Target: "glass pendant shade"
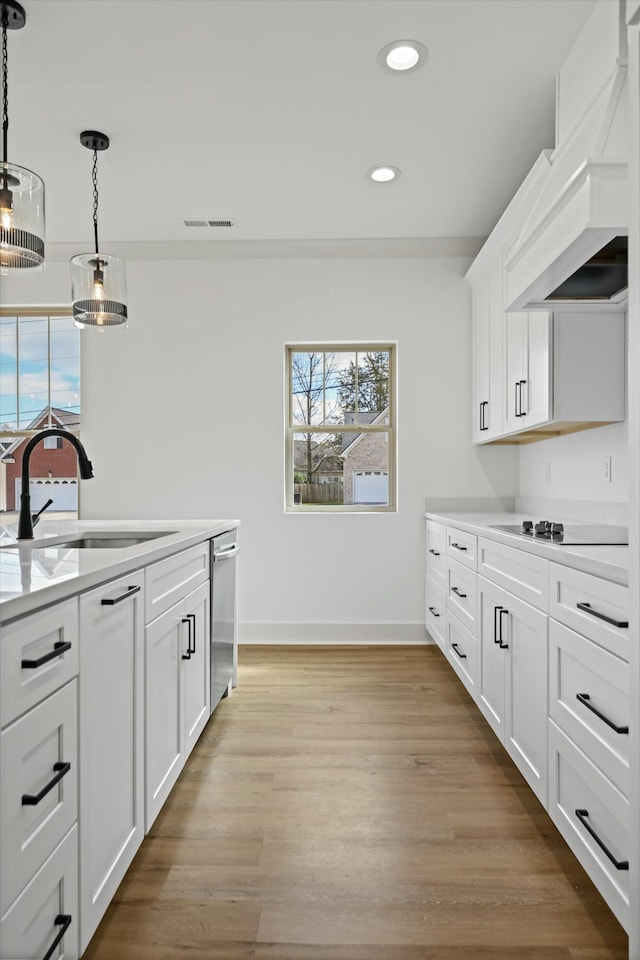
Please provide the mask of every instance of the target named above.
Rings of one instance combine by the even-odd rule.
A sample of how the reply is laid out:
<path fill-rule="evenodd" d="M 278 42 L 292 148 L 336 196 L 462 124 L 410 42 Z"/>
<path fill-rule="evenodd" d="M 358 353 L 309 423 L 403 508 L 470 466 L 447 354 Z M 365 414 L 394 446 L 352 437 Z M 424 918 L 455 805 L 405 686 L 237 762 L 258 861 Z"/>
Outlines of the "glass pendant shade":
<path fill-rule="evenodd" d="M 70 262 L 72 290 L 72 306 L 75 326 L 82 328 L 89 327 L 104 327 L 127 324 L 127 297 L 125 263 L 122 259 L 109 255 L 93 253 L 75 255 Z"/>
<path fill-rule="evenodd" d="M 27 169 L 8 162 L 0 162 L 0 273 L 4 275 L 23 269 L 38 270 L 44 267 L 44 183 L 38 175 Z"/>

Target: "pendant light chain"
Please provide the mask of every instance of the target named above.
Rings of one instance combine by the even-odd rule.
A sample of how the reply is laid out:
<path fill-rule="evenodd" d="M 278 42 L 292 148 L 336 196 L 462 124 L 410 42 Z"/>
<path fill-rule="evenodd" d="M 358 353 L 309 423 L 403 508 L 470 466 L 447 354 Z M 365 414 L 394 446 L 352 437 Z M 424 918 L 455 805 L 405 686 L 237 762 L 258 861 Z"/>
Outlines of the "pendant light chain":
<path fill-rule="evenodd" d="M 96 254 L 98 254 L 98 189 L 97 166 L 97 150 L 94 148 L 93 157 L 92 179 L 93 187 L 93 222 L 94 228 L 95 250 Z"/>
<path fill-rule="evenodd" d="M 8 115 L 8 71 L 7 38 L 8 14 L 5 9 L 2 18 L 2 73 L 3 95 L 3 162 L 7 163 L 7 151 L 8 129 L 9 122 Z"/>

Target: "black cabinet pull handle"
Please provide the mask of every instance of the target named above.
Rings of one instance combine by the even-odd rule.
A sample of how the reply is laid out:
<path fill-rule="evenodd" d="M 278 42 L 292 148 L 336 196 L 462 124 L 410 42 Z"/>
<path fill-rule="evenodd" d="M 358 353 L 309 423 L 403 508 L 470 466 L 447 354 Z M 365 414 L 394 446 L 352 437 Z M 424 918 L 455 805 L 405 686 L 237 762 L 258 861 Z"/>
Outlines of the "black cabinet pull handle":
<path fill-rule="evenodd" d="M 37 795 L 26 794 L 22 794 L 22 805 L 37 805 L 62 779 L 71 769 L 71 764 L 67 762 L 55 762 L 52 769 L 57 773 L 42 789 Z"/>
<path fill-rule="evenodd" d="M 585 693 L 586 694 L 576 693 L 576 699 L 618 734 L 629 734 L 629 726 L 618 726 L 595 707 L 594 707 L 590 701 L 590 695 Z"/>
<path fill-rule="evenodd" d="M 629 870 L 629 865 L 628 861 L 618 861 L 599 837 L 595 831 L 586 820 L 588 816 L 588 810 L 584 809 L 576 809 L 575 813 L 577 817 L 611 862 L 618 870 Z"/>
<path fill-rule="evenodd" d="M 628 628 L 629 624 L 628 621 L 618 621 L 604 614 L 592 609 L 590 603 L 586 602 L 577 602 L 577 608 L 618 628 Z"/>
<path fill-rule="evenodd" d="M 504 649 L 508 649 L 509 644 L 503 642 L 502 629 L 502 623 L 503 625 L 502 616 L 504 615 L 508 615 L 509 611 L 506 609 L 501 607 L 499 613 L 499 631 L 498 640 L 500 648 Z"/>
<path fill-rule="evenodd" d="M 515 417 L 519 417 L 522 415 L 520 411 L 520 407 L 519 396 L 521 396 L 520 383 L 519 381 L 515 381 Z"/>
<path fill-rule="evenodd" d="M 519 380 L 520 388 L 520 416 L 526 416 L 527 412 L 523 410 L 522 395 L 522 387 L 527 385 L 527 380 Z"/>
<path fill-rule="evenodd" d="M 428 609 L 432 614 L 435 617 L 439 618 L 441 616 L 440 615 L 433 606 L 429 606 Z"/>
<path fill-rule="evenodd" d="M 22 669 L 32 669 L 37 668 L 50 661 L 60 656 L 72 648 L 71 642 L 57 641 L 54 645 L 54 649 L 46 654 L 35 660 L 29 659 L 23 659 L 21 662 Z"/>
<path fill-rule="evenodd" d="M 458 588 L 454 586 L 454 587 L 451 588 L 452 593 L 456 594 L 458 597 L 462 598 L 466 598 L 467 594 L 461 592 Z"/>
<path fill-rule="evenodd" d="M 451 542 L 451 546 L 459 550 L 463 551 L 467 551 L 467 547 L 460 544 L 456 542 Z"/>
<path fill-rule="evenodd" d="M 497 625 L 498 613 L 504 608 L 501 606 L 494 606 L 494 643 L 499 645 L 498 633 L 498 629 Z"/>
<path fill-rule="evenodd" d="M 182 618 L 181 623 L 188 623 L 188 641 L 187 652 L 182 654 L 182 660 L 187 660 L 191 659 L 192 650 L 191 649 L 191 641 L 192 621 L 188 617 Z"/>
<path fill-rule="evenodd" d="M 486 423 L 486 409 L 488 406 L 488 401 L 484 401 L 479 404 L 480 412 L 480 425 L 479 427 L 480 431 L 485 431 L 489 429 Z"/>
<path fill-rule="evenodd" d="M 436 556 L 440 556 L 440 552 L 439 552 L 434 549 L 430 548 L 428 552 L 433 555 Z"/>
<path fill-rule="evenodd" d="M 195 654 L 196 650 L 196 614 L 187 614 L 188 619 L 193 622 L 193 648 L 188 650 L 191 654 Z M 191 638 L 191 630 L 190 632 L 190 640 Z"/>
<path fill-rule="evenodd" d="M 456 653 L 460 659 L 466 659 L 467 655 L 466 654 L 461 652 L 455 642 L 452 642 L 451 645 L 452 648 Z"/>
<path fill-rule="evenodd" d="M 54 924 L 61 927 L 53 942 L 42 959 L 45 960 L 50 960 L 54 953 L 58 945 L 66 933 L 72 922 L 72 916 L 70 915 L 58 914 L 54 920 Z"/>
<path fill-rule="evenodd" d="M 104 598 L 100 601 L 102 605 L 115 605 L 139 592 L 141 588 L 140 585 L 133 585 L 126 588 L 126 591 L 122 594 L 113 598 Z"/>

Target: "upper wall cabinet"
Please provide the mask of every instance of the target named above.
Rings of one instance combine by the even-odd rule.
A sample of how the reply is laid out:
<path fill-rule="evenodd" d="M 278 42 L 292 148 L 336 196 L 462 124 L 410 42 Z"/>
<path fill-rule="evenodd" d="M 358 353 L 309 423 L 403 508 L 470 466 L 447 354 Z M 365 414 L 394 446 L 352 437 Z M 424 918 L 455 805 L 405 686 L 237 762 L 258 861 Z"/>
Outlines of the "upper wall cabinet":
<path fill-rule="evenodd" d="M 503 321 L 502 298 L 502 263 L 479 282 L 473 294 L 473 355 L 474 359 L 473 374 L 473 441 L 477 443 L 486 442 L 502 435 L 503 423 L 503 400 L 502 396 L 503 378 L 502 329 Z"/>

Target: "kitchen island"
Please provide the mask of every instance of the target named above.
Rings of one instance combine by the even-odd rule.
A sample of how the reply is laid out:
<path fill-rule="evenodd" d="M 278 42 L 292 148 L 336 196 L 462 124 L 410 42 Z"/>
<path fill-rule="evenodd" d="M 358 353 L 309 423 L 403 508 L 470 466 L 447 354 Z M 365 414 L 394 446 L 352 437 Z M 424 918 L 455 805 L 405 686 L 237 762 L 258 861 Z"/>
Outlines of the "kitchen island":
<path fill-rule="evenodd" d="M 81 956 L 139 846 L 169 794 L 210 715 L 211 538 L 240 525 L 238 520 L 64 522 L 49 520 L 36 527 L 34 541 L 15 542 L 15 528 L 5 527 L 0 534 L 0 911 L 0 957 L 43 957 L 63 940 L 64 957 Z"/>

